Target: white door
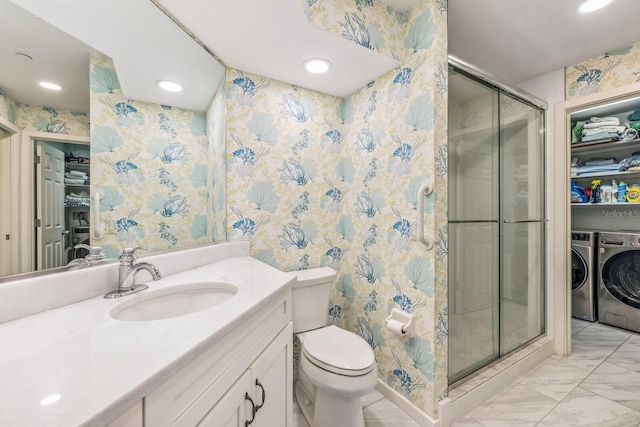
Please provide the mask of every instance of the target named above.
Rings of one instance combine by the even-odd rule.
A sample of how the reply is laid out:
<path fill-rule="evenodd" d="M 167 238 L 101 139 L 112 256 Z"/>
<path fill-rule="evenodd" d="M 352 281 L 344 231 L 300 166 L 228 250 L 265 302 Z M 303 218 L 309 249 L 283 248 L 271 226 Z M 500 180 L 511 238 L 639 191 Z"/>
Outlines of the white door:
<path fill-rule="evenodd" d="M 63 242 L 64 218 L 64 152 L 63 152 L 44 142 L 39 142 L 36 146 L 36 151 L 41 161 L 36 166 L 36 182 L 38 187 L 36 194 L 36 219 L 40 220 L 40 224 L 36 229 L 37 270 L 59 267 L 66 264 L 66 255 Z"/>

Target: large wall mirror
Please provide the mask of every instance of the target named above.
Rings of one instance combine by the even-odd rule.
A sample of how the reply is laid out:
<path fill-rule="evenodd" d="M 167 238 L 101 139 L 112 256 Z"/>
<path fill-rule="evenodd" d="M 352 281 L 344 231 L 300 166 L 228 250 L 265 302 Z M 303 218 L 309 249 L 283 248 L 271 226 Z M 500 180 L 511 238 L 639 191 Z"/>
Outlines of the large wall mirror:
<path fill-rule="evenodd" d="M 220 87 L 224 74 L 224 66 L 214 63 L 223 76 L 212 77 L 213 89 L 190 110 L 180 100 L 151 93 L 158 88 L 144 88 L 143 72 L 135 73 L 136 65 L 154 61 L 143 56 L 121 58 L 113 45 L 102 45 L 92 37 L 81 41 L 38 17 L 38 1 L 0 0 L 0 184 L 0 275 L 3 279 L 19 273 L 63 268 L 87 252 L 73 247 L 82 244 L 102 247 L 108 258 L 116 257 L 126 246 L 143 246 L 149 251 L 174 249 L 225 239 L 225 196 L 224 103 Z M 149 1 L 144 7 L 153 7 L 157 19 L 138 20 L 136 31 L 153 33 L 174 34 L 178 27 Z M 39 81 L 48 81 L 64 87 L 58 92 L 37 87 Z M 188 68 L 204 68 L 184 60 L 178 66 Z M 179 75 L 178 71 L 166 70 L 167 77 Z M 189 39 L 200 57 L 201 47 Z M 73 17 L 82 22 L 82 10 Z M 129 47 L 143 54 L 144 47 Z M 111 29 L 123 27 L 110 22 Z M 83 32 L 68 31 L 77 37 Z"/>

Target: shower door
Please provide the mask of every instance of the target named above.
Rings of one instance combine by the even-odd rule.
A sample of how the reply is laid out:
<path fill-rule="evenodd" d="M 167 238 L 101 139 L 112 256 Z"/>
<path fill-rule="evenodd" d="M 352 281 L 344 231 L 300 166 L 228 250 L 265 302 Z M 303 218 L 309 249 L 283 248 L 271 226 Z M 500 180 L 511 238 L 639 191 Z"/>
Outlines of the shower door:
<path fill-rule="evenodd" d="M 449 69 L 449 354 L 449 383 L 457 381 L 544 333 L 543 288 L 543 236 L 544 232 L 543 179 L 543 127 L 541 111 L 524 103 L 493 86 L 455 69 Z"/>

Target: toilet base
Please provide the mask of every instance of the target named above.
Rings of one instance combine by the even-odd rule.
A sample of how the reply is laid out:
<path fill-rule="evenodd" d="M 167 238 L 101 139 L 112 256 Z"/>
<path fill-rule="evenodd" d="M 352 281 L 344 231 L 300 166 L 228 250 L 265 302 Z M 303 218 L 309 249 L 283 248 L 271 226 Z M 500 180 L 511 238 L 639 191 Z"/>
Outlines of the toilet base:
<path fill-rule="evenodd" d="M 365 427 L 363 414 L 363 410 L 360 397 L 349 397 L 337 396 L 311 384 L 305 374 L 299 370 L 298 373 L 299 378 L 295 385 L 295 391 L 298 403 L 305 418 L 311 427 Z"/>

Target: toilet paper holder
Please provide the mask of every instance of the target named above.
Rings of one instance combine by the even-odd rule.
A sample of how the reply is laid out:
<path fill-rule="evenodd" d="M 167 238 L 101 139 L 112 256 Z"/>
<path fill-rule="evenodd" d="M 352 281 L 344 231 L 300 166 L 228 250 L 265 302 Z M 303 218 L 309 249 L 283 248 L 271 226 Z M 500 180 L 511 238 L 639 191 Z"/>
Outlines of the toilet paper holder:
<path fill-rule="evenodd" d="M 393 308 L 389 316 L 384 320 L 388 329 L 401 336 L 406 336 L 410 338 L 416 336 L 416 332 L 414 315 L 401 310 L 397 308 Z"/>

